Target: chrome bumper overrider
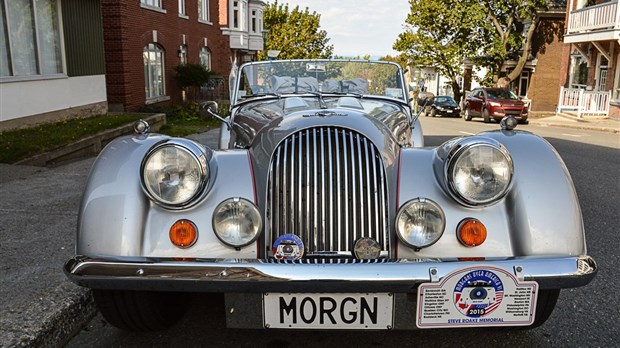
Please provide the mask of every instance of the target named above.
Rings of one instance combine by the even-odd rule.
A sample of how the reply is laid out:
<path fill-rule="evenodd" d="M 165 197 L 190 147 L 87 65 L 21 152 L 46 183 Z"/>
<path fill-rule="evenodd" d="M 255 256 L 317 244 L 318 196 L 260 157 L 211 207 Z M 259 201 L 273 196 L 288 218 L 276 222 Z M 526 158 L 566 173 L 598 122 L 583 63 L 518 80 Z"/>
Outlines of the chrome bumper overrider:
<path fill-rule="evenodd" d="M 337 292 L 353 291 L 376 292 L 414 292 L 421 283 L 439 281 L 445 276 L 456 270 L 476 265 L 483 265 L 499 267 L 512 272 L 520 279 L 537 281 L 542 289 L 554 289 L 576 287 L 588 284 L 597 272 L 596 262 L 589 256 L 574 257 L 530 257 L 475 261 L 437 260 L 385 260 L 374 262 L 316 263 L 280 263 L 255 260 L 216 260 L 210 259 L 186 260 L 139 258 L 99 258 L 75 257 L 66 263 L 64 269 L 67 276 L 76 284 L 91 288 L 137 290 L 212 292 Z"/>

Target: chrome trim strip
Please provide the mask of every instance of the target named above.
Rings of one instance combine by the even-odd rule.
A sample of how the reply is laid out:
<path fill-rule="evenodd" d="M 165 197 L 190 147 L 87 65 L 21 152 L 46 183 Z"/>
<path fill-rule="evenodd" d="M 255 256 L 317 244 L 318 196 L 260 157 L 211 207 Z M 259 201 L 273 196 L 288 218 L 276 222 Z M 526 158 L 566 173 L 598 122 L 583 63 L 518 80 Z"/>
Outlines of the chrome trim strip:
<path fill-rule="evenodd" d="M 544 289 L 568 288 L 586 285 L 593 279 L 599 269 L 591 256 L 575 257 L 528 257 L 481 261 L 462 262 L 453 260 L 393 260 L 376 263 L 361 262 L 338 264 L 311 263 L 307 264 L 283 263 L 273 263 L 257 260 L 219 260 L 175 261 L 171 259 L 131 258 L 99 258 L 75 257 L 65 264 L 64 271 L 69 279 L 79 285 L 93 288 L 142 289 L 173 291 L 237 292 L 244 291 L 262 292 L 267 291 L 299 291 L 308 292 L 320 288 L 330 291 L 345 290 L 415 292 L 418 284 L 431 282 L 430 270 L 435 268 L 438 280 L 457 270 L 473 266 L 495 266 L 512 272 L 517 276 L 523 275 L 523 280 L 535 280 Z"/>

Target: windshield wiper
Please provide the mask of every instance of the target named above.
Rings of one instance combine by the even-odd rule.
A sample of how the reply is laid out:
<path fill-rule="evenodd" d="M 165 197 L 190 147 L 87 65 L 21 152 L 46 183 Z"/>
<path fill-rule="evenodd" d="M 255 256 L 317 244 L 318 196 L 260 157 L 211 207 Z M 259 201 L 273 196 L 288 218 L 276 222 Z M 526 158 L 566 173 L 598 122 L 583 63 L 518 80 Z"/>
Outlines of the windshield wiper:
<path fill-rule="evenodd" d="M 323 93 L 315 91 L 306 91 L 305 93 L 311 94 L 317 96 L 319 101 L 319 105 L 321 109 L 327 109 L 327 106 L 323 98 Z"/>

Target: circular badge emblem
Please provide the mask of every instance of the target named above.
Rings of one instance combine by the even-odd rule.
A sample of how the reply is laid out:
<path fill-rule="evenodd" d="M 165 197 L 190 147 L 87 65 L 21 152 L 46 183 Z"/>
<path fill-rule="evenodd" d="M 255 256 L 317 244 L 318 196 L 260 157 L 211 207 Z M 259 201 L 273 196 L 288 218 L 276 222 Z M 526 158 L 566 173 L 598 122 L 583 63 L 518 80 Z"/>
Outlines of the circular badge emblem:
<path fill-rule="evenodd" d="M 353 252 L 355 257 L 359 259 L 375 259 L 380 256 L 381 248 L 378 242 L 372 238 L 362 237 L 355 242 Z"/>
<path fill-rule="evenodd" d="M 458 310 L 463 314 L 469 317 L 475 318 L 482 317 L 494 311 L 500 304 L 503 298 L 504 288 L 502 281 L 494 272 L 480 269 L 469 272 L 463 275 L 456 285 L 454 291 L 454 302 Z"/>
<path fill-rule="evenodd" d="M 276 239 L 273 245 L 273 253 L 275 258 L 281 260 L 294 260 L 299 259 L 303 256 L 305 251 L 303 242 L 300 237 L 293 234 L 285 234 Z"/>

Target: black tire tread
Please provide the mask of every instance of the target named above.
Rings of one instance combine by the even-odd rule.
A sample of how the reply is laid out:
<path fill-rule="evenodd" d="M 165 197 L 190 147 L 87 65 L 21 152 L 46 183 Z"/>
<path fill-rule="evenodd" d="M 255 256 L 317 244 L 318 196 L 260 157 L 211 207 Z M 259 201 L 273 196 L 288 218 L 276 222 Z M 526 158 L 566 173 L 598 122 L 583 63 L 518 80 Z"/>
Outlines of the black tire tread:
<path fill-rule="evenodd" d="M 138 331 L 142 332 L 163 330 L 175 324 L 183 315 L 186 311 L 187 307 L 187 300 L 183 302 L 177 299 L 182 298 L 186 299 L 188 295 L 180 296 L 176 293 L 137 291 L 107 290 L 93 290 L 93 295 L 98 308 L 101 313 L 110 324 L 118 328 L 129 331 Z"/>

